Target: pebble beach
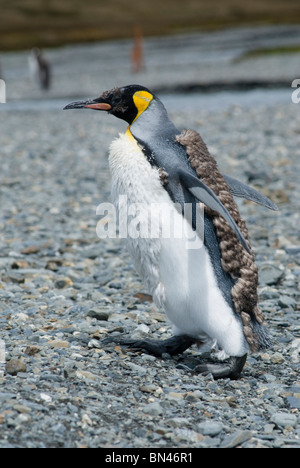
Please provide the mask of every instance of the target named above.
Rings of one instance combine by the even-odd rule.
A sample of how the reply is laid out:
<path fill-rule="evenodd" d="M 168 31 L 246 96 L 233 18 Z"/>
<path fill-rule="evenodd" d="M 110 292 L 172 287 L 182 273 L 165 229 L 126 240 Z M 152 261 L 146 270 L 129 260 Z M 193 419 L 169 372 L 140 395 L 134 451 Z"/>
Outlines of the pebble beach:
<path fill-rule="evenodd" d="M 144 40 L 145 69 L 136 75 L 130 68 L 130 41 L 118 41 L 98 44 L 71 46 L 45 51 L 53 67 L 53 85 L 47 93 L 43 93 L 27 76 L 27 52 L 7 53 L 0 57 L 7 90 L 7 104 L 0 104 L 0 200 L 0 448 L 196 448 L 300 448 L 300 329 L 299 312 L 300 244 L 299 219 L 300 104 L 292 101 L 292 80 L 299 77 L 299 52 L 242 58 L 254 46 L 272 44 L 277 40 L 293 44 L 299 36 L 300 27 L 245 29 L 174 37 L 176 51 L 169 38 Z M 195 374 L 192 369 L 200 355 L 194 347 L 179 356 L 160 359 L 113 344 L 102 344 L 106 337 L 166 338 L 171 336 L 171 327 L 162 311 L 156 308 L 134 269 L 122 238 L 99 239 L 95 231 L 100 218 L 96 213 L 98 204 L 110 201 L 110 176 L 107 157 L 110 143 L 127 125 L 111 116 L 89 111 L 62 111 L 64 106 L 73 100 L 96 96 L 106 89 L 136 82 L 158 91 L 178 129 L 192 128 L 200 133 L 223 172 L 253 186 L 272 199 L 279 206 L 276 212 L 243 200 L 237 200 L 243 217 L 246 221 L 259 270 L 259 299 L 273 344 L 270 349 L 249 356 L 240 380 L 219 379 Z M 266 83 L 269 77 L 279 88 L 226 91 L 226 85 L 254 79 Z M 174 92 L 176 88 L 213 83 L 223 84 L 216 92 Z"/>

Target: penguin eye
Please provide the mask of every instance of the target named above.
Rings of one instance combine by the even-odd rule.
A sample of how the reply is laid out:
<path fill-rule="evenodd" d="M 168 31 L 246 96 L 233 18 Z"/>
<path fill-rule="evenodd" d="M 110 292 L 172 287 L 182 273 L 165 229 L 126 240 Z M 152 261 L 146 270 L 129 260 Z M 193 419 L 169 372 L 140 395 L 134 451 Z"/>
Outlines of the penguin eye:
<path fill-rule="evenodd" d="M 116 96 L 114 99 L 114 104 L 113 109 L 114 107 L 114 112 L 123 113 L 127 111 L 128 110 L 128 106 L 125 105 L 123 100 L 121 96 Z"/>
<path fill-rule="evenodd" d="M 122 101 L 121 96 L 116 96 L 114 100 L 114 104 L 117 106 L 119 106 L 121 103 L 121 99 Z"/>

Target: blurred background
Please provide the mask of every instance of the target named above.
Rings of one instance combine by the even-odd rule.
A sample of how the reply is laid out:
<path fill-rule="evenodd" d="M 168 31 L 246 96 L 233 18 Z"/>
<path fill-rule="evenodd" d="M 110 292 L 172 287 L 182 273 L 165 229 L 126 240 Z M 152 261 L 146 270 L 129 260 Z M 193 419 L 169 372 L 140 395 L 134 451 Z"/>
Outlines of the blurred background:
<path fill-rule="evenodd" d="M 1 16 L 0 45 L 1 50 L 12 50 L 29 48 L 35 46 L 50 47 L 68 43 L 92 41 L 120 38 L 130 38 L 136 25 L 140 25 L 146 36 L 153 36 L 212 29 L 232 26 L 287 23 L 296 23 L 300 21 L 300 4 L 298 0 L 246 0 L 242 2 L 238 0 L 166 0 L 141 1 L 137 0 L 86 0 L 82 2 L 78 0 L 16 0 L 12 1 L 0 0 Z"/>
<path fill-rule="evenodd" d="M 63 0 L 0 0 L 1 21 L 0 34 L 0 77 L 6 81 L 6 92 L 7 102 L 28 100 L 36 98 L 69 98 L 96 94 L 104 89 L 133 82 L 139 82 L 158 92 L 223 90 L 224 88 L 245 89 L 270 86 L 285 87 L 297 76 L 300 53 L 300 2 L 296 0 L 254 0 L 241 2 L 237 0 L 171 0 L 146 2 L 118 0 Z"/>
<path fill-rule="evenodd" d="M 300 63 L 300 0 L 0 0 L 0 338 L 5 341 L 7 361 L 15 358 L 9 374 L 0 379 L 0 447 L 25 447 L 170 447 L 218 447 L 228 439 L 245 441 L 251 447 L 298 447 L 300 433 L 299 406 L 299 370 L 300 336 L 299 318 L 300 240 L 299 230 L 300 196 L 299 186 L 300 140 Z M 96 233 L 98 204 L 111 200 L 110 175 L 107 155 L 110 143 L 126 126 L 124 122 L 102 113 L 85 110 L 63 111 L 63 107 L 72 101 L 99 96 L 105 89 L 134 83 L 142 84 L 158 94 L 178 129 L 192 128 L 200 133 L 222 171 L 256 188 L 274 201 L 280 209 L 274 212 L 241 199 L 237 200 L 242 216 L 246 220 L 260 275 L 259 298 L 275 346 L 263 355 L 249 357 L 244 378 L 233 385 L 226 380 L 219 386 L 205 377 L 183 375 L 172 360 L 147 360 L 141 355 L 107 350 L 100 340 L 108 333 L 125 333 L 129 336 L 167 338 L 170 330 L 163 314 L 156 310 L 134 270 L 122 239 L 99 239 Z M 198 432 L 199 422 L 206 419 L 224 429 L 206 437 Z M 160 409 L 157 413 L 142 410 L 152 398 Z M 164 392 L 175 390 L 181 393 L 169 400 Z M 4 82 L 6 86 L 6 104 L 1 102 Z M 207 384 L 212 398 L 202 398 Z M 281 416 L 278 430 L 273 415 Z M 5 393 L 1 391 L 1 382 L 5 382 Z"/>

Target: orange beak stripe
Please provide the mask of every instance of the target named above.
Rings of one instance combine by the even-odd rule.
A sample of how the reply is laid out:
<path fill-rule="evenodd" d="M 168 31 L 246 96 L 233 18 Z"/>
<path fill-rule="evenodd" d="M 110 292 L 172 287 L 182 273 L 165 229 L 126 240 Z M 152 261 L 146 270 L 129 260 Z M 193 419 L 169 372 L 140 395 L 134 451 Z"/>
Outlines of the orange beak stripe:
<path fill-rule="evenodd" d="M 86 108 L 88 108 L 98 110 L 102 110 L 107 111 L 111 109 L 111 105 L 107 103 L 93 103 L 95 104 L 90 104 L 83 106 Z"/>

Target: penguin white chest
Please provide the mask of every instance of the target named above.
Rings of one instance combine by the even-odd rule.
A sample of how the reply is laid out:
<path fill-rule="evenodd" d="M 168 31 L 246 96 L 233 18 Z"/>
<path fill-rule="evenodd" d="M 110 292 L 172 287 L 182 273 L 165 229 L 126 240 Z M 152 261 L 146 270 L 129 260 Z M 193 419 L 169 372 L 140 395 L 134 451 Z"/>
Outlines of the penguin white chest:
<path fill-rule="evenodd" d="M 112 191 L 113 201 L 117 209 L 126 204 L 126 220 L 122 219 L 119 221 L 127 223 L 126 241 L 128 249 L 133 259 L 136 268 L 157 304 L 162 305 L 163 293 L 161 286 L 159 269 L 161 245 L 160 233 L 161 217 L 159 210 L 171 204 L 170 198 L 161 183 L 158 169 L 151 166 L 134 138 L 129 133 L 120 135 L 118 139 L 113 141 L 110 148 L 109 163 L 112 176 Z"/>
<path fill-rule="evenodd" d="M 114 202 L 117 208 L 121 197 L 125 197 L 127 203 L 128 219 L 127 247 L 133 259 L 136 268 L 158 307 L 163 307 L 178 334 L 186 334 L 198 338 L 209 337 L 217 340 L 218 344 L 230 355 L 242 355 L 245 351 L 245 342 L 240 322 L 226 302 L 218 286 L 207 250 L 202 243 L 197 249 L 187 248 L 187 243 L 195 234 L 189 224 L 176 209 L 162 183 L 158 169 L 151 166 L 133 137 L 128 132 L 111 143 L 109 161 L 112 177 L 112 193 Z M 183 235 L 178 238 L 173 236 L 179 225 Z M 161 231 L 165 228 L 170 229 L 171 236 Z M 172 220 L 167 227 L 163 221 L 167 215 L 167 221 Z M 181 224 L 185 223 L 184 230 Z M 130 213 L 133 217 L 130 221 Z"/>

